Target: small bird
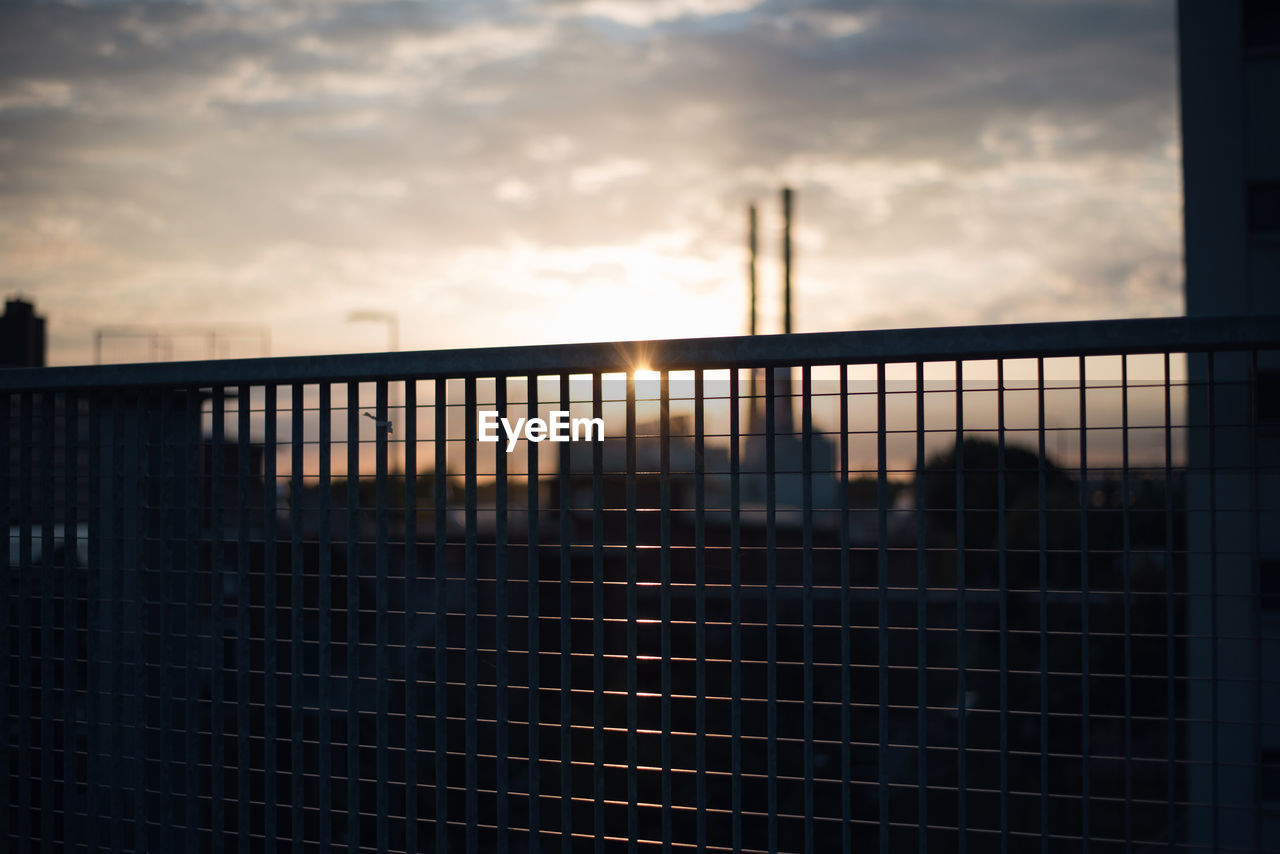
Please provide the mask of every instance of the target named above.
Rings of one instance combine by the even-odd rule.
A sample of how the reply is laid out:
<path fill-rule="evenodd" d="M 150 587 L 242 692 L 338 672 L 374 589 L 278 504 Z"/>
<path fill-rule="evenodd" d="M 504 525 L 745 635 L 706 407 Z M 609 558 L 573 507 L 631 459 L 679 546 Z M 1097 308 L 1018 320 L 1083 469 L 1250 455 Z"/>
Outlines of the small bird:
<path fill-rule="evenodd" d="M 393 428 L 391 420 L 384 421 L 379 419 L 374 415 L 368 412 L 364 412 L 363 415 L 373 420 L 376 426 L 382 428 L 386 429 L 388 433 L 392 432 Z"/>

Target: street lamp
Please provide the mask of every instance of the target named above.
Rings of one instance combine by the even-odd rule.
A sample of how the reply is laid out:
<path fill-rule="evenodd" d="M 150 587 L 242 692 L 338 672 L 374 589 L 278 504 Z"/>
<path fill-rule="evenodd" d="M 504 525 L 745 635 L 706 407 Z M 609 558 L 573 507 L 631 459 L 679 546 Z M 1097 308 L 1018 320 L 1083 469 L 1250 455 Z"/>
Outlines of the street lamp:
<path fill-rule="evenodd" d="M 388 340 L 388 351 L 395 352 L 399 350 L 399 321 L 398 314 L 394 312 L 369 309 L 356 309 L 348 312 L 346 318 L 348 322 L 379 322 L 387 324 Z M 399 435 L 396 431 L 399 405 L 395 382 L 391 382 L 389 389 L 389 426 L 393 434 Z M 398 473 L 403 469 L 401 455 L 393 452 L 391 463 L 392 474 Z M 410 437 L 401 437 L 401 442 L 407 442 Z"/>

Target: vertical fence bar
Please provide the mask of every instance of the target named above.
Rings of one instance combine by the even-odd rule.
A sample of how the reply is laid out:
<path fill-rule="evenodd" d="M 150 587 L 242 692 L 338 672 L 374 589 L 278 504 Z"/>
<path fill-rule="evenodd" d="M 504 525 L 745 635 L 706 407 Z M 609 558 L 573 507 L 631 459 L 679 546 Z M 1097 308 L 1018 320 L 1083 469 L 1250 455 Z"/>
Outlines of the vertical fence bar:
<path fill-rule="evenodd" d="M 113 661 L 112 670 L 115 744 L 114 757 L 118 767 L 128 769 L 118 786 L 120 846 L 132 848 L 137 845 L 139 819 L 137 801 L 139 794 L 138 744 L 136 696 L 137 673 L 127 666 L 136 663 L 136 647 L 130 640 L 137 623 L 136 602 L 136 507 L 128 507 L 137 496 L 128 491 L 137 484 L 132 479 L 137 464 L 136 447 L 130 440 L 134 437 L 125 414 L 132 402 L 121 392 L 113 405 L 113 486 L 119 503 L 113 510 L 112 544 L 114 587 L 111 602 L 113 625 Z"/>
<path fill-rule="evenodd" d="M 540 496 L 538 443 L 527 442 L 527 499 L 528 527 L 527 542 L 528 668 L 528 730 L 529 736 L 528 767 L 529 851 L 541 852 L 541 759 L 540 612 L 540 549 L 539 500 Z M 529 420 L 538 417 L 538 377 L 531 374 L 527 379 L 527 411 Z"/>
<path fill-rule="evenodd" d="M 1209 530 L 1210 639 L 1211 743 L 1211 840 L 1215 852 L 1219 847 L 1220 829 L 1219 780 L 1220 774 L 1218 660 L 1219 612 L 1217 574 L 1218 564 L 1217 519 L 1217 488 L 1218 474 L 1216 466 L 1216 384 L 1214 351 L 1208 351 L 1206 357 L 1208 436 Z"/>
<path fill-rule="evenodd" d="M 79 562 L 78 502 L 77 495 L 79 480 L 79 398 L 76 392 L 70 391 L 63 396 L 63 469 L 64 473 L 63 516 L 64 575 L 63 592 L 63 662 L 64 672 L 63 695 L 63 793 L 64 815 L 63 842 L 73 851 L 82 841 L 84 828 L 88 821 L 88 811 L 81 812 L 78 738 L 81 728 L 77 697 L 80 645 L 79 613 L 81 568 Z M 8 455 L 8 439 L 10 428 L 7 409 L 8 394 L 0 393 L 0 458 L 6 474 L 11 461 Z M 0 512 L 0 531 L 4 532 L 4 565 L 8 576 L 9 529 L 6 510 Z M 0 505 L 7 505 L 9 494 L 7 474 L 0 481 Z M 9 689 L 6 640 L 4 675 L 0 684 Z M 8 606 L 6 601 L 4 634 L 9 632 Z M 8 751 L 7 722 L 1 742 Z M 166 697 L 171 703 L 171 690 L 166 678 Z M 171 768 L 166 767 L 165 780 L 172 780 Z M 9 768 L 6 761 L 4 772 L 6 789 Z M 9 800 L 0 801 L 8 810 Z M 172 545 L 172 529 L 167 544 Z M 172 796 L 172 782 L 167 791 Z M 0 799 L 8 793 L 0 792 Z"/>
<path fill-rule="evenodd" d="M 558 503 L 559 539 L 559 619 L 560 633 L 558 657 L 559 675 L 560 841 L 562 854 L 570 854 L 572 843 L 573 817 L 572 740 L 572 572 L 571 465 L 568 443 L 562 443 L 559 454 Z M 559 379 L 559 406 L 570 409 L 570 387 L 568 374 L 560 374 Z"/>
<path fill-rule="evenodd" d="M 249 703 L 250 699 L 250 561 L 249 546 L 250 443 L 251 388 L 241 383 L 237 390 L 236 413 L 236 560 L 237 564 L 236 593 L 235 691 L 236 709 L 237 781 L 236 785 L 237 805 L 236 838 L 238 852 L 249 853 L 251 816 L 251 779 Z"/>
<path fill-rule="evenodd" d="M 277 421 L 278 397 L 276 384 L 269 383 L 264 386 L 263 419 L 263 510 L 261 520 L 263 528 L 263 618 L 263 724 L 264 836 L 269 847 L 278 845 L 277 797 L 278 767 L 277 757 L 278 667 L 277 567 L 276 494 L 278 425 Z M 295 854 L 301 846 L 302 828 L 300 822 L 295 822 L 292 832 Z M 299 537 L 302 519 L 300 512 L 290 514 L 295 540 Z M 294 419 L 301 419 L 300 405 L 291 399 Z M 302 777 L 301 766 L 291 766 L 291 773 Z M 290 692 L 290 705 L 295 705 L 297 701 Z M 302 804 L 290 807 L 301 813 Z M 299 498 L 291 489 L 291 502 Z M 300 389 L 293 393 L 301 397 Z"/>
<path fill-rule="evenodd" d="M 923 854 L 928 850 L 929 787 L 928 764 L 928 604 L 929 592 L 927 566 L 925 413 L 924 400 L 924 362 L 915 362 L 915 504 L 917 601 L 917 649 L 916 676 L 917 686 L 917 829 L 918 851 Z M 1007 797 L 1007 792 L 1002 788 L 1002 803 Z"/>
<path fill-rule="evenodd" d="M 106 654 L 103 625 L 103 609 L 105 566 L 110 560 L 103 557 L 104 501 L 110 486 L 103 476 L 110 453 L 104 454 L 103 421 L 105 417 L 102 391 L 95 390 L 88 392 L 89 420 L 89 490 L 91 502 L 88 514 L 88 547 L 86 574 L 86 722 L 87 744 L 86 771 L 89 778 L 86 793 L 87 811 L 91 818 L 91 831 L 100 839 L 109 840 L 109 827 L 102 826 L 109 806 L 110 792 L 101 791 L 108 779 L 101 744 L 103 733 L 102 722 L 107 713 L 101 699 L 107 694 L 103 687 Z M 194 565 L 195 546 L 192 541 L 199 519 L 189 528 L 187 550 Z M 188 789 L 194 792 L 195 762 L 190 762 L 187 774 Z M 192 727 L 187 736 L 188 756 L 194 753 L 195 733 Z M 188 604 L 188 626 L 196 625 L 194 604 Z M 187 485 L 188 507 L 195 508 L 198 503 L 192 499 L 193 486 Z M 195 825 L 195 803 L 188 804 L 189 824 Z M 188 697 L 193 696 L 193 668 L 188 671 Z M 189 578 L 188 589 L 194 590 L 194 581 Z M 10 435 L 11 427 L 7 422 L 6 435 Z M 194 595 L 190 595 L 187 602 L 194 603 Z"/>
<path fill-rule="evenodd" d="M 605 682 L 604 659 L 604 618 L 605 608 L 603 522 L 603 439 L 596 441 L 592 436 L 592 499 L 593 633 L 593 796 L 595 847 L 597 854 L 603 853 L 607 829 L 604 803 L 606 796 L 604 764 L 605 760 L 604 735 L 605 718 L 604 697 Z M 603 420 L 603 400 L 602 377 L 598 371 L 592 374 L 592 417 Z"/>
<path fill-rule="evenodd" d="M 210 494 L 209 534 L 210 538 L 210 589 L 212 665 L 210 674 L 211 686 L 211 803 L 212 851 L 217 854 L 224 850 L 226 789 L 224 779 L 224 724 L 225 630 L 224 626 L 225 582 L 223 576 L 222 519 L 223 513 L 225 409 L 225 388 L 215 385 L 212 390 L 212 432 L 209 469 L 206 484 Z"/>
<path fill-rule="evenodd" d="M 438 377 L 434 382 L 434 466 L 433 479 L 434 505 L 433 564 L 435 603 L 433 614 L 434 674 L 434 791 L 435 799 L 434 822 L 435 849 L 446 852 L 449 846 L 448 829 L 448 686 L 447 675 L 448 597 L 447 532 L 447 380 Z"/>
<path fill-rule="evenodd" d="M 122 484 L 126 490 L 122 526 L 122 604 L 123 608 L 122 637 L 128 637 L 128 654 L 132 669 L 133 682 L 128 693 L 129 737 L 133 751 L 133 825 L 132 844 L 136 850 L 149 850 L 151 845 L 149 807 L 149 680 L 146 634 L 148 612 L 147 581 L 149 566 L 146 534 L 150 480 L 145 468 L 152 423 L 148 406 L 150 395 L 144 392 L 135 392 L 130 402 L 132 408 L 130 430 L 122 431 L 123 456 Z"/>
<path fill-rule="evenodd" d="M 1263 627 L 1264 613 L 1261 580 L 1262 567 L 1260 560 L 1261 546 L 1260 535 L 1261 497 L 1258 470 L 1258 351 L 1249 350 L 1248 384 L 1249 406 L 1248 440 L 1249 456 L 1249 549 L 1254 637 L 1254 659 L 1258 669 L 1255 673 L 1253 721 L 1253 742 L 1260 753 L 1263 745 L 1263 717 L 1264 713 L 1262 663 L 1264 659 Z M 1253 790 L 1254 842 L 1256 850 L 1263 851 L 1264 808 L 1266 797 L 1263 793 L 1260 777 L 1263 773 L 1259 757 Z"/>
<path fill-rule="evenodd" d="M 628 850 L 634 854 L 638 849 L 639 832 L 638 783 L 639 774 L 637 736 L 638 722 L 638 681 L 637 598 L 638 571 L 637 564 L 637 484 L 636 398 L 635 373 L 629 372 L 626 378 L 626 572 L 627 717 L 627 828 Z"/>
<path fill-rule="evenodd" d="M 853 843 L 851 765 L 851 744 L 852 736 L 850 711 L 852 703 L 851 676 L 851 549 L 849 484 L 850 478 L 850 444 L 848 366 L 842 363 L 839 368 L 839 428 L 840 482 L 839 517 L 840 627 L 841 664 L 840 676 L 841 786 L 841 847 L 843 851 L 851 851 Z"/>
<path fill-rule="evenodd" d="M 1121 480 L 1122 502 L 1122 552 L 1124 612 L 1123 627 L 1124 686 L 1123 691 L 1124 713 L 1123 735 L 1124 753 L 1124 835 L 1126 852 L 1133 851 L 1133 750 L 1132 727 L 1133 709 L 1132 606 L 1131 503 L 1129 413 L 1128 357 L 1121 355 L 1121 416 L 1122 462 Z"/>
<path fill-rule="evenodd" d="M 464 704 L 465 726 L 465 785 L 466 851 L 472 854 L 478 849 L 478 655 L 478 593 L 476 446 L 476 379 L 468 376 L 464 381 L 464 476 L 465 538 L 464 549 L 465 581 L 464 595 L 465 611 L 464 623 L 465 641 L 464 677 L 465 681 Z"/>
<path fill-rule="evenodd" d="M 742 615 L 741 539 L 740 380 L 738 369 L 729 371 L 730 535 L 730 623 L 731 667 L 730 678 L 731 712 L 731 843 L 734 850 L 741 851 L 743 846 L 742 813 Z M 632 470 L 634 467 L 634 438 L 629 440 Z M 634 431 L 634 416 L 630 415 L 628 425 L 629 437 Z M 634 496 L 629 495 L 629 506 L 634 508 Z M 755 399 L 751 397 L 751 411 L 755 411 Z M 628 613 L 628 621 L 634 623 L 634 614 Z"/>
<path fill-rule="evenodd" d="M 200 815 L 201 800 L 198 795 L 198 772 L 202 758 L 198 754 L 199 689 L 197 681 L 204 662 L 198 605 L 201 587 L 200 535 L 203 398 L 198 387 L 182 388 L 184 427 L 181 433 L 184 443 L 179 445 L 181 484 L 177 492 L 181 509 L 182 540 L 178 568 L 182 574 L 184 667 L 183 688 L 186 722 L 183 735 L 185 831 L 182 845 L 191 852 L 205 837 Z M 97 549 L 96 516 L 92 509 L 97 487 L 99 430 L 94 398 L 90 396 L 89 427 L 90 432 L 88 488 L 91 506 L 88 513 L 90 528 L 86 589 L 86 714 L 92 746 L 96 724 L 96 695 L 94 677 L 95 618 L 95 587 L 90 579 L 98 565 L 93 552 Z M 92 817 L 97 812 L 93 807 L 94 798 L 91 779 L 86 812 Z M 85 767 L 92 773 L 93 759 L 91 755 Z"/>
<path fill-rule="evenodd" d="M 132 842 L 125 837 L 126 788 L 132 780 L 125 756 L 127 740 L 123 702 L 123 608 L 124 586 L 122 570 L 123 515 L 121 506 L 124 502 L 122 435 L 124 431 L 122 409 L 124 404 L 119 393 L 112 392 L 108 409 L 109 426 L 106 432 L 109 449 L 105 456 L 108 469 L 104 474 L 110 500 L 103 503 L 103 529 L 106 542 L 104 568 L 106 593 L 102 598 L 104 632 L 107 649 L 104 674 L 106 684 L 107 736 L 111 743 L 109 764 L 104 770 L 104 778 L 108 781 L 111 812 L 111 840 L 114 851 L 121 852 Z"/>
<path fill-rule="evenodd" d="M 174 714 L 173 689 L 174 645 L 170 624 L 169 584 L 172 578 L 175 509 L 173 505 L 173 443 L 169 441 L 173 428 L 175 397 L 172 391 L 152 391 L 148 410 L 154 414 L 157 435 L 147 456 L 147 471 L 150 476 L 150 516 L 156 521 L 147 523 L 158 527 L 152 531 L 152 543 L 142 545 L 156 555 L 155 580 L 155 611 L 158 615 L 160 670 L 159 700 L 160 720 L 155 723 L 159 734 L 156 745 L 157 759 L 160 769 L 160 846 L 174 846 L 174 813 L 177 806 L 173 789 L 173 726 Z M 77 608 L 69 572 L 63 589 L 63 614 L 68 615 Z M 74 554 L 76 528 L 63 518 L 63 548 Z M 64 416 L 69 422 L 74 417 L 68 396 L 64 398 Z M 63 468 L 64 478 L 74 480 L 74 459 Z M 73 705 L 64 702 L 64 726 L 73 729 L 67 713 Z M 70 772 L 70 753 L 63 753 L 63 774 Z M 72 805 L 65 799 L 64 816 L 69 819 Z M 63 670 L 63 680 L 72 678 L 72 666 Z M 65 828 L 63 839 L 68 842 L 69 828 Z M 69 637 L 64 634 L 63 643 L 68 643 Z M 68 432 L 67 443 L 73 442 Z"/>
<path fill-rule="evenodd" d="M 671 504 L 670 463 L 670 405 L 669 372 L 665 369 L 661 372 L 660 387 L 660 550 L 661 630 L 661 771 L 662 807 L 661 826 L 663 847 L 670 849 L 673 839 L 672 733 L 671 616 Z"/>
<path fill-rule="evenodd" d="M 1166 770 L 1167 846 L 1170 854 L 1176 850 L 1177 842 L 1178 806 L 1176 797 L 1178 773 L 1176 682 L 1176 646 L 1178 642 L 1176 618 L 1176 573 L 1174 563 L 1174 532 L 1172 411 L 1170 365 L 1170 354 L 1166 351 L 1163 355 L 1163 400 L 1164 414 L 1163 429 L 1164 451 L 1164 536 L 1166 653 L 1167 766 Z"/>
<path fill-rule="evenodd" d="M 1044 359 L 1037 357 L 1037 500 L 1039 595 L 1040 657 L 1039 661 L 1040 679 L 1040 778 L 1039 782 L 1040 848 L 1042 854 L 1047 854 L 1050 833 L 1049 822 L 1049 717 L 1048 620 L 1047 557 L 1048 551 L 1046 474 L 1045 469 L 1046 439 Z"/>
<path fill-rule="evenodd" d="M 388 522 L 388 485 L 389 449 L 393 420 L 388 405 L 388 381 L 383 379 L 376 382 L 375 480 L 376 530 L 375 553 L 375 761 L 376 774 L 375 797 L 377 846 L 379 851 L 386 851 L 390 843 L 389 739 L 390 659 L 388 648 L 389 611 Z"/>
<path fill-rule="evenodd" d="M 90 488 L 94 499 L 88 522 L 88 567 L 91 582 L 85 592 L 89 601 L 84 620 L 88 632 L 86 650 L 88 658 L 86 670 L 88 697 L 86 716 L 90 726 L 90 757 L 91 779 L 88 800 L 97 807 L 92 810 L 97 832 L 103 840 L 115 845 L 114 793 L 111 789 L 115 769 L 108 761 L 104 741 L 109 740 L 111 711 L 110 638 L 110 544 L 106 541 L 111 530 L 110 501 L 113 482 L 108 474 L 114 456 L 110 447 L 111 430 L 107 420 L 110 413 L 106 392 L 96 389 L 90 395 Z"/>
<path fill-rule="evenodd" d="M 878 813 L 879 823 L 879 850 L 884 854 L 888 854 L 890 846 L 889 785 L 889 697 L 888 570 L 887 493 L 888 489 L 886 406 L 886 369 L 884 361 L 876 363 L 877 483 L 877 700 L 878 705 L 877 728 Z"/>
<path fill-rule="evenodd" d="M 695 657 L 695 690 L 696 698 L 695 721 L 695 762 L 696 836 L 699 849 L 705 850 L 707 843 L 707 807 L 706 712 L 707 690 L 706 657 L 706 599 L 705 464 L 704 375 L 702 370 L 696 370 L 694 377 L 694 405 L 695 549 Z"/>
<path fill-rule="evenodd" d="M 1008 687 L 1008 579 L 1006 463 L 1006 424 L 1004 359 L 997 360 L 997 517 L 999 616 L 1000 767 L 1000 854 L 1007 854 L 1009 846 L 1009 755 L 1008 740 L 1009 718 Z"/>
<path fill-rule="evenodd" d="M 1087 852 L 1092 849 L 1091 811 L 1091 738 L 1091 612 L 1090 551 L 1089 522 L 1087 369 L 1085 356 L 1078 359 L 1079 389 L 1080 453 L 1079 469 L 1080 487 L 1081 634 L 1080 638 L 1081 696 L 1081 821 L 1082 851 Z"/>
<path fill-rule="evenodd" d="M 124 529 L 122 508 L 117 505 L 124 502 L 123 464 L 124 404 L 122 394 L 112 393 L 108 413 L 110 421 L 108 462 L 109 470 L 104 472 L 109 484 L 110 501 L 102 503 L 106 536 L 106 595 L 102 599 L 108 642 L 108 665 L 106 669 L 108 720 L 108 732 L 111 742 L 111 762 L 106 772 L 111 802 L 111 848 L 121 852 L 132 842 L 125 840 L 125 788 L 134 780 L 124 769 L 128 737 L 124 731 L 124 640 L 123 636 L 124 584 L 122 568 Z M 31 442 L 22 442 L 29 451 Z M 22 563 L 29 567 L 29 560 Z"/>
<path fill-rule="evenodd" d="M 302 751 L 302 736 L 307 714 L 296 686 L 303 678 L 302 646 L 306 637 L 302 615 L 305 560 L 302 549 L 303 496 L 306 492 L 305 438 L 306 396 L 301 383 L 294 383 L 289 390 L 289 503 L 293 509 L 289 516 L 289 715 L 292 733 L 289 742 L 289 822 L 294 854 L 300 854 L 306 835 L 305 755 Z M 276 603 L 278 592 L 275 575 L 275 466 L 276 386 L 269 383 L 264 390 L 264 446 L 262 450 L 264 518 L 262 522 L 262 603 L 264 607 L 262 695 L 265 699 L 264 729 L 265 805 L 269 845 L 276 845 L 276 728 L 275 687 L 279 630 L 276 624 Z M 321 610 L 318 621 L 328 621 L 329 615 Z M 323 716 L 329 712 L 320 704 L 319 713 Z M 320 744 L 320 750 L 329 750 L 329 744 Z M 320 820 L 328 823 L 330 817 L 326 813 Z"/>
<path fill-rule="evenodd" d="M 769 368 L 765 373 L 766 542 L 766 755 L 768 806 L 767 829 L 767 844 L 770 851 L 778 851 L 778 766 L 777 743 L 777 553 L 776 530 L 776 430 L 775 371 Z"/>
<path fill-rule="evenodd" d="M 510 845 L 510 807 L 509 800 L 510 778 L 509 692 L 510 678 L 509 622 L 508 507 L 507 456 L 504 444 L 495 450 L 495 605 L 496 688 L 495 695 L 496 721 L 496 775 L 497 797 L 496 803 L 497 847 L 499 854 L 506 854 Z M 507 416 L 507 376 L 495 377 L 495 408 L 502 418 Z"/>
<path fill-rule="evenodd" d="M 299 686 L 303 678 L 303 608 L 304 556 L 302 539 L 305 487 L 304 421 L 305 417 L 304 387 L 296 382 L 290 388 L 290 500 L 293 510 L 290 514 L 289 637 L 290 668 L 288 686 L 291 729 L 289 771 L 290 795 L 290 830 L 294 854 L 301 852 L 305 835 L 304 761 L 302 739 L 305 712 L 301 707 Z M 275 541 L 273 516 L 268 512 L 264 534 L 265 557 L 272 562 L 264 579 L 265 628 L 264 632 L 265 658 L 271 665 L 264 668 L 265 696 L 274 697 L 277 633 L 277 582 L 274 571 Z M 277 790 L 274 775 L 277 751 L 275 732 L 276 710 L 273 703 L 266 703 L 265 723 L 270 736 L 265 743 L 266 767 L 274 770 L 266 775 L 267 815 L 274 826 L 274 802 Z M 267 385 L 264 406 L 267 429 L 274 438 L 276 419 L 276 385 Z M 268 445 L 264 450 L 264 463 L 270 459 L 270 469 L 274 470 L 274 449 Z M 273 475 L 266 480 L 269 502 L 274 479 Z M 329 615 L 321 613 L 321 620 L 327 621 Z M 329 710 L 322 708 L 318 711 L 324 716 Z"/>
<path fill-rule="evenodd" d="M 333 808 L 332 785 L 332 761 L 334 746 L 332 734 L 332 721 L 334 710 L 332 659 L 332 627 L 334 618 L 332 598 L 332 475 L 332 385 L 328 382 L 320 382 L 318 401 L 318 510 L 319 519 L 318 542 L 318 663 L 319 679 L 318 702 L 318 839 L 322 851 L 330 851 L 332 846 Z M 300 499 L 291 498 L 292 512 L 301 512 Z"/>
<path fill-rule="evenodd" d="M 110 696 L 113 716 L 112 735 L 116 762 L 111 785 L 121 790 L 115 797 L 120 807 L 120 845 L 147 847 L 147 761 L 149 757 L 147 737 L 148 689 L 146 627 L 153 623 L 145 588 L 145 572 L 150 562 L 143 552 L 147 545 L 145 529 L 152 502 L 145 490 L 153 485 L 144 469 L 154 473 L 154 460 L 148 455 L 150 423 L 144 415 L 152 397 L 144 393 L 130 399 L 132 419 L 126 432 L 121 405 L 113 407 L 114 420 L 111 488 L 116 496 L 109 502 L 111 559 L 107 570 L 113 577 L 102 607 L 110 611 L 112 664 Z M 52 517 L 46 516 L 41 563 L 47 568 L 53 545 Z M 52 672 L 41 678 L 41 720 L 51 714 L 48 695 L 52 688 Z M 46 611 L 42 620 L 41 659 L 48 664 L 52 658 L 51 639 L 46 640 L 44 630 L 53 617 Z M 123 809 L 128 802 L 127 783 L 133 786 L 131 837 L 126 843 Z M 52 454 L 44 453 L 47 479 L 42 490 L 47 497 L 52 486 Z M 43 592 L 54 579 L 47 569 L 40 584 Z M 126 653 L 131 669 L 128 680 L 124 679 Z M 52 832 L 42 838 L 42 847 L 52 840 Z M 45 738 L 41 739 L 43 751 L 52 747 Z M 44 800 L 41 809 L 52 809 L 52 804 Z M 132 775 L 120 774 L 126 766 Z"/>
<path fill-rule="evenodd" d="M 360 608 L 360 579 L 361 511 L 359 490 L 361 471 L 360 448 L 360 388 L 358 382 L 348 382 L 346 403 L 347 433 L 346 507 L 347 511 L 345 616 L 346 620 L 345 658 L 346 666 L 346 837 L 348 852 L 355 854 L 360 845 L 361 825 L 359 802 L 360 764 L 360 737 L 359 714 L 361 700 L 359 686 L 361 663 L 359 612 Z"/>
<path fill-rule="evenodd" d="M 813 459 L 812 386 L 811 366 L 807 364 L 802 367 L 802 419 L 801 442 L 802 464 L 802 580 L 803 718 L 803 735 L 805 747 L 803 764 L 804 836 L 804 849 L 809 854 L 814 850 L 815 813 L 814 792 L 814 655 L 813 632 L 814 613 L 813 520 Z"/>
<path fill-rule="evenodd" d="M 406 853 L 419 850 L 418 827 L 418 698 L 419 674 L 417 653 L 418 647 L 418 574 L 417 439 L 418 435 L 417 412 L 417 383 L 411 379 L 404 381 L 402 429 L 404 477 L 404 547 L 405 551 L 403 587 L 404 686 L 403 705 L 405 786 L 404 790 L 405 844 Z"/>
<path fill-rule="evenodd" d="M 41 851 L 50 851 L 54 841 L 54 750 L 53 605 L 54 499 L 53 466 L 55 425 L 55 394 L 47 391 L 41 394 L 42 410 L 42 444 L 40 457 L 45 469 L 45 479 L 42 485 L 40 583 L 40 779 L 41 790 L 40 819 Z M 66 726 L 65 707 L 62 716 Z"/>
<path fill-rule="evenodd" d="M 967 613 L 965 499 L 964 405 L 963 361 L 955 361 L 956 499 L 956 566 L 957 668 L 957 805 L 958 851 L 965 852 L 967 848 L 967 727 L 968 720 L 966 675 L 967 661 Z"/>

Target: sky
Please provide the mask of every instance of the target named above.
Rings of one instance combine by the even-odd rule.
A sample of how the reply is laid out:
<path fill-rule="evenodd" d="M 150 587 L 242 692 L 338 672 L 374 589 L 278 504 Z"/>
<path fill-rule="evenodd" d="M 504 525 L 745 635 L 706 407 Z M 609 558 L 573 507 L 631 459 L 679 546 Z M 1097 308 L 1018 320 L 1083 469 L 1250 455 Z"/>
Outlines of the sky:
<path fill-rule="evenodd" d="M 1171 315 L 1183 312 L 1175 9 L 1174 0 L 846 0 L 476 0 L 424 3 L 342 0 L 0 4 L 0 292 L 32 299 L 49 321 L 50 364 L 90 363 L 95 328 L 150 323 L 176 332 L 247 322 L 269 328 L 273 356 L 386 349 L 385 325 L 347 320 L 352 311 L 394 313 L 402 350 L 743 334 L 747 330 L 746 205 L 760 206 L 761 332 L 780 332 L 780 186 L 795 188 L 795 331 L 811 331 Z M 115 338 L 103 344 L 107 362 L 147 358 L 137 339 Z M 224 355 L 257 356 L 259 339 L 227 336 Z M 203 357 L 199 341 L 176 335 L 175 356 Z"/>

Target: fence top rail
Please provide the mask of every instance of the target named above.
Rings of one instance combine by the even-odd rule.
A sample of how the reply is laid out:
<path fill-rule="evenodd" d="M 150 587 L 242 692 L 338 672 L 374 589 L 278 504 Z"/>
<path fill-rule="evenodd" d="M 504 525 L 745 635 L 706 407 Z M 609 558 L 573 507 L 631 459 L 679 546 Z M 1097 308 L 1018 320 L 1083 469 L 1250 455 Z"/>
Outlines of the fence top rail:
<path fill-rule="evenodd" d="M 1233 317 L 1177 317 L 789 334 L 310 356 L 33 368 L 0 368 L 0 391 L 27 391 L 102 388 L 218 386 L 415 379 L 624 372 L 643 367 L 658 370 L 746 368 L 794 365 L 827 365 L 1157 353 L 1181 353 L 1280 348 L 1280 316 L 1237 316 Z"/>

